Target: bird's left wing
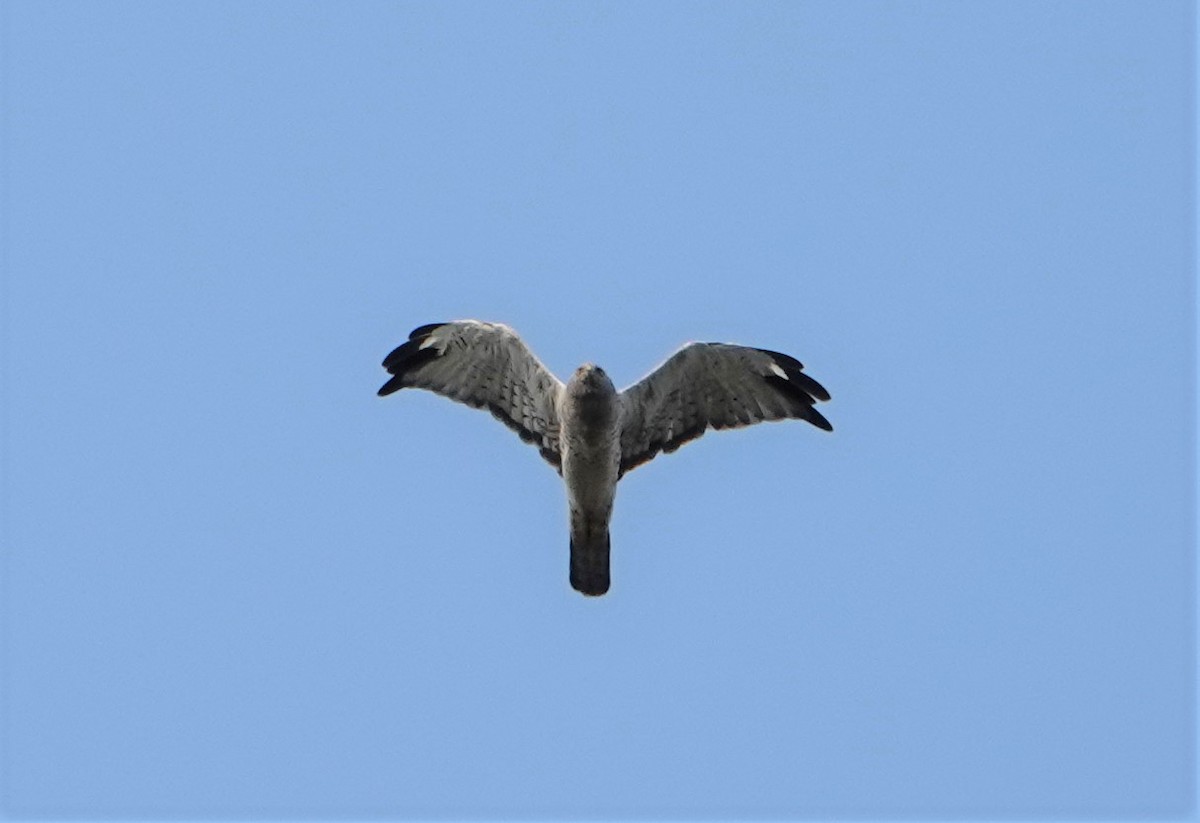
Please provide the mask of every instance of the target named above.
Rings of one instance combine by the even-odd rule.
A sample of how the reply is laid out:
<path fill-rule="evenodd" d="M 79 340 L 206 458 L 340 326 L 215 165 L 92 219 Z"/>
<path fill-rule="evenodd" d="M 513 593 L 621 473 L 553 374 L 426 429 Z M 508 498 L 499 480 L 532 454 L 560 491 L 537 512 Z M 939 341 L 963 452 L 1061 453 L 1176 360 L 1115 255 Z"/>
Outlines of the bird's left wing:
<path fill-rule="evenodd" d="M 815 402 L 829 400 L 830 395 L 817 381 L 802 372 L 802 363 L 787 355 L 768 350 L 718 343 L 692 343 L 683 347 L 649 375 L 621 393 L 622 422 L 620 470 L 622 474 L 650 460 L 661 451 L 670 453 L 685 443 L 702 435 L 708 428 L 724 429 L 789 418 L 802 419 L 821 429 L 832 431 L 831 423 L 813 407 Z"/>
<path fill-rule="evenodd" d="M 543 458 L 556 468 L 561 466 L 557 399 L 564 386 L 533 354 L 513 330 L 504 325 L 466 320 L 425 325 L 414 330 L 406 342 L 391 352 L 383 361 L 383 366 L 393 376 L 377 392 L 382 397 L 406 387 L 424 388 L 476 408 L 486 408 L 498 419 L 514 430 L 525 441 L 537 445 Z"/>

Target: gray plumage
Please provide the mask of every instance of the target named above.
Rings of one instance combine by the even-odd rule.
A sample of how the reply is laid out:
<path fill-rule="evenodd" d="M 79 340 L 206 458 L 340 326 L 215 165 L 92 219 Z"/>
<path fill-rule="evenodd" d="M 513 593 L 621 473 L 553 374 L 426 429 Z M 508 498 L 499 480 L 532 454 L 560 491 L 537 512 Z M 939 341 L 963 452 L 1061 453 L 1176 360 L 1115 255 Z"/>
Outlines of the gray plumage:
<path fill-rule="evenodd" d="M 498 324 L 468 320 L 420 326 L 382 362 L 392 377 L 378 390 L 381 397 L 407 387 L 424 388 L 476 408 L 485 408 L 538 450 L 565 480 L 570 516 L 570 584 L 586 595 L 602 595 L 609 589 L 609 526 L 617 481 L 628 471 L 703 434 L 708 429 L 736 428 L 767 420 L 801 419 L 829 432 L 833 427 L 814 407 L 814 402 L 830 400 L 829 392 L 805 373 L 799 360 L 774 351 L 720 343 L 689 343 L 636 384 L 619 393 L 602 369 L 590 363 L 580 367 L 565 385 L 547 370 L 511 328 Z"/>

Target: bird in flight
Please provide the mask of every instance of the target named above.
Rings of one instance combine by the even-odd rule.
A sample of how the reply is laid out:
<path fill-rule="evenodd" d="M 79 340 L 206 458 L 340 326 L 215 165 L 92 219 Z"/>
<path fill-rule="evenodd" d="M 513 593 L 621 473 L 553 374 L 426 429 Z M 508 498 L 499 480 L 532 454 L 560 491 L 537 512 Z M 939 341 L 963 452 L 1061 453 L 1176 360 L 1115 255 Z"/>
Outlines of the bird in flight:
<path fill-rule="evenodd" d="M 485 408 L 538 450 L 560 474 L 566 485 L 570 524 L 570 583 L 583 595 L 602 596 L 610 587 L 610 551 L 609 528 L 617 482 L 626 472 L 703 434 L 706 430 L 742 427 L 764 421 L 800 419 L 829 432 L 832 426 L 813 404 L 831 399 L 825 388 L 803 372 L 800 361 L 775 351 L 721 343 L 688 343 L 644 378 L 619 393 L 603 369 L 590 363 L 580 366 L 565 385 L 537 359 L 513 329 L 501 324 L 464 320 L 419 326 L 381 364 L 392 377 L 377 391 L 383 397 L 407 387 L 426 389 L 475 408 Z"/>

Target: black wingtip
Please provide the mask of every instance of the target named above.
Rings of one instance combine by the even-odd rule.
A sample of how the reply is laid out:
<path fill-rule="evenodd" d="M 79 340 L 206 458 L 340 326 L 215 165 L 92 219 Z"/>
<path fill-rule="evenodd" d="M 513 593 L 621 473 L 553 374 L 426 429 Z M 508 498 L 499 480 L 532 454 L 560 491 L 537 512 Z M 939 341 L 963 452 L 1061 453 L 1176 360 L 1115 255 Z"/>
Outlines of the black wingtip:
<path fill-rule="evenodd" d="M 395 376 L 388 380 L 377 392 L 377 396 L 384 397 L 389 395 L 403 388 L 402 376 Z"/>
<path fill-rule="evenodd" d="M 830 393 L 818 382 L 807 374 L 797 371 L 785 370 L 789 380 L 795 383 L 818 401 L 826 402 L 831 399 Z"/>
<path fill-rule="evenodd" d="M 788 371 L 795 371 L 800 372 L 804 368 L 802 363 L 792 356 L 776 351 L 764 349 L 757 350 L 771 357 L 782 368 Z"/>
<path fill-rule="evenodd" d="M 797 404 L 793 409 L 794 416 L 826 431 L 833 431 L 832 426 L 824 416 L 814 409 L 813 405 L 816 401 L 813 395 L 809 393 L 805 386 L 792 379 L 790 373 L 788 377 L 783 377 L 773 374 L 764 376 L 764 380 L 785 397 Z M 827 399 L 829 394 L 814 381 L 809 378 Z"/>
<path fill-rule="evenodd" d="M 787 377 L 773 374 L 763 376 L 763 379 L 785 397 L 811 407 L 817 400 L 801 386 Z"/>
<path fill-rule="evenodd" d="M 410 339 L 390 352 L 382 361 L 382 365 L 389 373 L 394 374 L 406 368 L 412 360 L 429 349 L 420 349 L 421 339 Z"/>
<path fill-rule="evenodd" d="M 394 374 L 413 369 L 426 362 L 437 357 L 441 352 L 434 345 L 425 345 L 429 335 L 413 338 L 395 349 L 385 358 L 382 364 L 390 373 Z"/>
<path fill-rule="evenodd" d="M 818 428 L 828 432 L 832 432 L 833 428 L 830 422 L 819 412 L 815 409 L 810 407 L 804 417 L 805 420 Z"/>
<path fill-rule="evenodd" d="M 409 334 L 409 340 L 413 340 L 417 338 L 422 338 L 427 336 L 435 330 L 447 324 L 446 322 L 440 322 L 422 325 L 416 328 Z"/>
<path fill-rule="evenodd" d="M 382 365 L 393 377 L 378 390 L 377 394 L 382 397 L 404 388 L 404 377 L 425 363 L 437 357 L 440 353 L 436 347 L 424 344 L 432 332 L 444 324 L 439 323 L 422 326 L 414 330 L 407 341 L 394 349 L 383 359 Z"/>
<path fill-rule="evenodd" d="M 787 379 L 798 385 L 817 401 L 829 401 L 832 395 L 817 381 L 803 372 L 803 364 L 789 355 L 767 349 L 759 349 L 759 351 L 771 357 L 777 366 L 784 371 Z"/>

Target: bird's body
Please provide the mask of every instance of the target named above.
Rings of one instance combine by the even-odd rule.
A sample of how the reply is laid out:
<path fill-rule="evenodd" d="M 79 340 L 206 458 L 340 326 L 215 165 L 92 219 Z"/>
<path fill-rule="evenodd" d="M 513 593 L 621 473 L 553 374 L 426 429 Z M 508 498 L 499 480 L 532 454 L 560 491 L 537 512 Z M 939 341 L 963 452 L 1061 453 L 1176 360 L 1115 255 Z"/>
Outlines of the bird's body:
<path fill-rule="evenodd" d="M 570 517 L 571 584 L 579 591 L 594 595 L 603 594 L 609 587 L 609 526 L 620 468 L 620 432 L 621 420 L 619 394 L 603 370 L 590 363 L 578 368 L 565 387 L 560 408 L 562 455 L 562 476 L 566 486 Z"/>
<path fill-rule="evenodd" d="M 381 397 L 408 386 L 428 389 L 468 405 L 486 408 L 528 442 L 536 443 L 543 457 L 561 473 L 566 487 L 570 520 L 571 586 L 587 595 L 603 595 L 609 588 L 610 525 L 617 482 L 624 473 L 703 434 L 707 428 L 728 428 L 787 418 L 803 419 L 822 429 L 833 430 L 827 420 L 812 407 L 816 400 L 829 400 L 829 393 L 803 372 L 801 363 L 779 352 L 720 343 L 689 343 L 644 379 L 619 393 L 603 369 L 589 363 L 579 367 L 565 385 L 552 375 L 511 329 L 502 325 L 468 320 L 421 326 L 383 361 L 392 378 L 378 391 Z"/>

